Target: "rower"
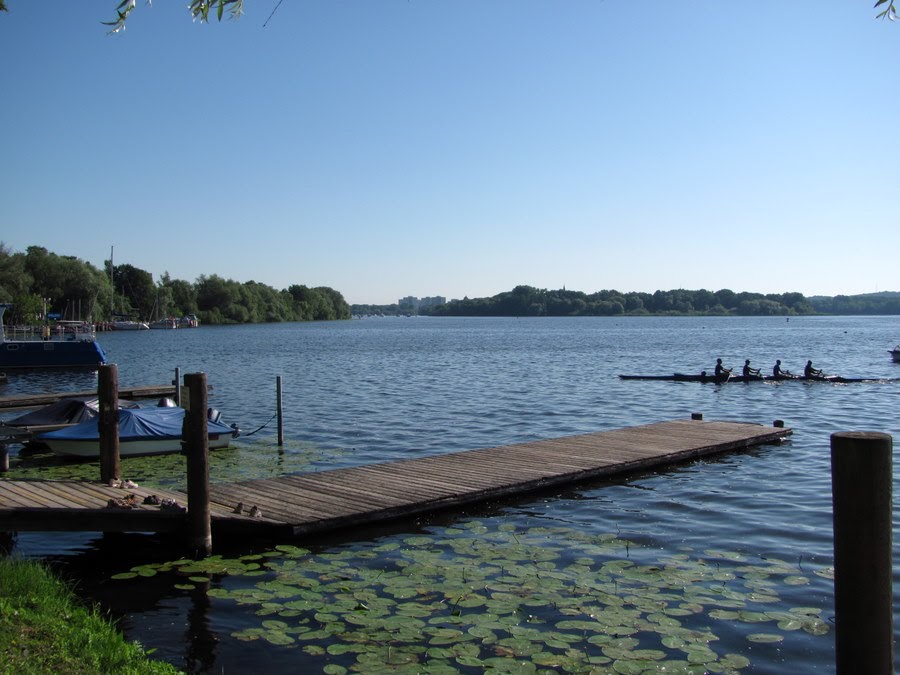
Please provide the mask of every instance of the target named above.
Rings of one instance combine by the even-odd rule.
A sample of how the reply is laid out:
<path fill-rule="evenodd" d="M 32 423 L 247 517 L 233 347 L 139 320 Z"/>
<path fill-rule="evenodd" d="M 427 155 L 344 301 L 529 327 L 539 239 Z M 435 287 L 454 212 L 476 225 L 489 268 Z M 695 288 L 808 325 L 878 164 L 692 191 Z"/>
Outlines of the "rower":
<path fill-rule="evenodd" d="M 773 368 L 773 377 L 776 379 L 785 378 L 785 377 L 789 378 L 792 376 L 790 372 L 785 370 L 781 370 L 781 363 L 780 359 L 775 361 L 776 363 Z"/>
<path fill-rule="evenodd" d="M 816 377 L 820 377 L 823 375 L 823 371 L 820 369 L 815 369 L 811 360 L 808 361 L 804 369 L 804 376 L 808 379 Z"/>
<path fill-rule="evenodd" d="M 760 369 L 755 369 L 750 367 L 750 360 L 746 358 L 743 368 L 743 377 L 759 377 L 761 373 L 760 374 Z"/>
<path fill-rule="evenodd" d="M 721 358 L 718 358 L 716 364 L 714 373 L 716 381 L 726 380 L 731 376 L 732 369 L 726 368 L 724 366 Z"/>

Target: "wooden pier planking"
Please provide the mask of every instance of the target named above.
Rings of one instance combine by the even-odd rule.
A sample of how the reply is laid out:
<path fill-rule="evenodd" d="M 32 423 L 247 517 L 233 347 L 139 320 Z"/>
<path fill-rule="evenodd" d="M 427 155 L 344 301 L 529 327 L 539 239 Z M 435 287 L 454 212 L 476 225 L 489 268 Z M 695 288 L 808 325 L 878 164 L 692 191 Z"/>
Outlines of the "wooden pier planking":
<path fill-rule="evenodd" d="M 392 519 L 595 479 L 658 469 L 701 456 L 777 441 L 791 433 L 789 429 L 734 422 L 678 420 L 622 429 L 331 470 L 210 486 L 210 508 L 214 533 L 279 536 L 313 534 Z M 146 488 L 122 489 L 87 481 L 30 481 L 0 480 L 0 530 L 59 530 L 174 531 L 184 527 L 184 515 L 145 505 L 130 509 L 104 509 L 109 499 L 134 493 L 141 499 L 150 493 L 186 504 L 186 496 L 181 492 Z M 261 518 L 247 515 L 253 505 L 262 511 Z M 245 506 L 241 514 L 232 512 L 239 501 Z"/>
<path fill-rule="evenodd" d="M 0 397 L 0 409 L 7 409 L 30 408 L 52 404 L 64 398 L 96 398 L 98 393 L 96 389 L 63 393 L 50 393 L 32 394 Z M 167 397 L 172 397 L 176 394 L 174 384 L 168 385 L 152 385 L 133 387 L 123 387 L 118 390 L 118 398 L 128 400 Z"/>

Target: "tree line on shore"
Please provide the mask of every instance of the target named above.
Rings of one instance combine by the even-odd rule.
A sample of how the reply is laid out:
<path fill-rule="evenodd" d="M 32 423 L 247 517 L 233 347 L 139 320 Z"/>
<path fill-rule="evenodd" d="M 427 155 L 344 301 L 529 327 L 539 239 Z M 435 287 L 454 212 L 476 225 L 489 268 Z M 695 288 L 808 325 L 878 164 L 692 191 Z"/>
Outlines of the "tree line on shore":
<path fill-rule="evenodd" d="M 900 293 L 888 292 L 854 296 L 816 297 L 808 298 L 798 292 L 775 294 L 764 294 L 723 289 L 717 291 L 680 289 L 650 293 L 604 290 L 589 294 L 580 291 L 540 289 L 525 285 L 521 285 L 491 297 L 455 300 L 439 306 L 423 309 L 418 313 L 436 316 L 610 316 L 633 315 L 700 315 L 781 316 L 824 314 L 900 314 Z"/>
<path fill-rule="evenodd" d="M 105 261 L 104 271 L 73 256 L 58 255 L 38 246 L 29 246 L 25 253 L 14 252 L 0 241 L 0 301 L 14 304 L 5 317 L 11 323 L 30 323 L 45 312 L 60 314 L 63 318 L 99 321 L 111 320 L 116 316 L 127 316 L 143 320 L 196 314 L 202 323 L 219 324 L 350 319 L 350 309 L 342 294 L 329 287 L 310 287 L 295 284 L 282 291 L 254 281 L 240 282 L 214 275 L 202 275 L 193 283 L 164 274 L 155 282 L 151 273 L 128 264 L 114 265 L 110 274 L 111 260 Z"/>

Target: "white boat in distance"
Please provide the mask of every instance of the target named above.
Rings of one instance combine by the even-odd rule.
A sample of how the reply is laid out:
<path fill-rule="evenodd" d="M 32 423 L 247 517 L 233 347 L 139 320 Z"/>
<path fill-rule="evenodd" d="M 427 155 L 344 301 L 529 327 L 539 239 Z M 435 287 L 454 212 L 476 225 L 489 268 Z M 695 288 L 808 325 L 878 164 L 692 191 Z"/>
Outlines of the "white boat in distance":
<path fill-rule="evenodd" d="M 182 428 L 185 410 L 179 407 L 119 409 L 119 439 L 120 457 L 181 452 Z M 48 446 L 54 454 L 86 458 L 99 458 L 99 418 L 95 418 L 73 426 L 39 435 L 36 440 Z M 228 426 L 218 421 L 218 411 L 210 410 L 208 423 L 209 449 L 218 449 L 228 447 L 230 440 L 239 434 L 237 426 Z"/>
<path fill-rule="evenodd" d="M 149 330 L 150 327 L 147 323 L 130 320 L 122 320 L 118 321 L 113 321 L 112 326 L 114 330 Z"/>

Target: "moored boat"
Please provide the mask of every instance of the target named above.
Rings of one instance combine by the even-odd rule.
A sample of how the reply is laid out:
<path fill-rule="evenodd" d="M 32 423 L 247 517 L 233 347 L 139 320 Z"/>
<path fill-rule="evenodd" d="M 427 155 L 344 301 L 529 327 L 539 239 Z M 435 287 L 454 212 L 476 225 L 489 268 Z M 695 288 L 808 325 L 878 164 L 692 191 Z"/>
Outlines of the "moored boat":
<path fill-rule="evenodd" d="M 138 330 L 148 330 L 151 328 L 147 323 L 133 320 L 119 320 L 111 322 L 114 330 L 127 330 L 131 331 Z"/>
<path fill-rule="evenodd" d="M 19 336 L 8 340 L 3 325 L 3 313 L 13 305 L 0 303 L 0 369 L 82 368 L 95 369 L 106 362 L 106 354 L 94 337 L 93 327 L 90 323 L 76 322 L 60 322 L 62 330 L 53 330 L 47 325 L 37 328 L 18 331 Z"/>
<path fill-rule="evenodd" d="M 181 452 L 182 428 L 185 410 L 178 407 L 119 409 L 119 445 L 121 457 Z M 36 440 L 46 445 L 56 454 L 87 458 L 99 457 L 99 418 L 93 418 L 77 425 L 39 435 Z M 228 426 L 218 421 L 218 414 L 213 414 L 208 422 L 209 449 L 227 448 L 232 438 L 236 437 L 239 432 L 236 426 Z"/>

